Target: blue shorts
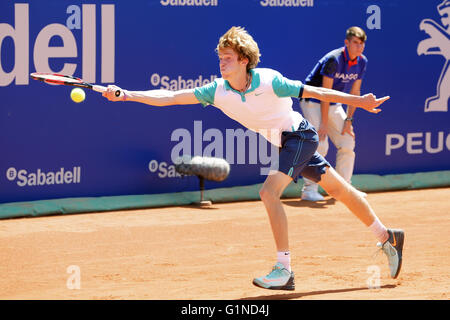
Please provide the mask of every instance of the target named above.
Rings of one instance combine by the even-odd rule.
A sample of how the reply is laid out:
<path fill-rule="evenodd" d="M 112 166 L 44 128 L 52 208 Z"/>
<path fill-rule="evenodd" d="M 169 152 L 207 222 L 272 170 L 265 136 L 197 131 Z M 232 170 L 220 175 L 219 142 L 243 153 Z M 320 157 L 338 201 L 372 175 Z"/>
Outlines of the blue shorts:
<path fill-rule="evenodd" d="M 286 131 L 282 132 L 281 141 L 281 145 L 279 156 L 279 165 L 278 170 L 288 175 L 293 178 L 294 182 L 297 182 L 298 176 L 303 176 L 317 183 L 321 180 L 321 175 L 326 172 L 326 167 L 331 167 L 328 161 L 316 151 L 319 142 L 319 138 L 316 129 L 305 119 L 303 119 L 297 130 L 292 132 Z"/>

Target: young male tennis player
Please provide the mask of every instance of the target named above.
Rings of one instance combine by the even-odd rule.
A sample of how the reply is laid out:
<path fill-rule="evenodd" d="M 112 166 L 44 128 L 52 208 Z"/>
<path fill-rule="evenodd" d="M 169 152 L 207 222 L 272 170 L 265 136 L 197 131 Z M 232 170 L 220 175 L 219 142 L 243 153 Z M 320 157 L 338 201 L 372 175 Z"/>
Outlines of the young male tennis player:
<path fill-rule="evenodd" d="M 127 91 L 111 84 L 103 95 L 111 101 L 133 101 L 158 106 L 198 104 L 212 105 L 220 109 L 228 116 L 251 130 L 263 134 L 268 141 L 280 148 L 278 170 L 272 172 L 267 177 L 260 191 L 260 196 L 267 211 L 277 250 L 277 262 L 269 274 L 253 280 L 253 284 L 263 288 L 281 290 L 295 290 L 294 273 L 291 269 L 288 236 L 288 227 L 287 218 L 280 198 L 284 189 L 293 181 L 302 176 L 316 182 L 332 197 L 344 203 L 353 214 L 372 231 L 388 258 L 391 277 L 396 278 L 401 268 L 404 234 L 402 230 L 387 229 L 378 218 L 367 201 L 357 190 L 344 180 L 316 150 L 318 145 L 318 135 L 314 127 L 297 112 L 293 111 L 291 97 L 302 98 L 314 98 L 322 101 L 337 102 L 361 108 L 369 112 L 376 113 L 381 111 L 378 107 L 390 97 L 377 98 L 372 94 L 357 96 L 325 88 L 305 85 L 301 82 L 288 79 L 275 70 L 263 68 L 256 68 L 260 55 L 258 45 L 247 31 L 240 27 L 232 27 L 220 39 L 216 49 L 219 59 L 219 66 L 222 77 L 204 86 L 176 91 L 159 90 L 141 91 Z M 119 97 L 115 97 L 116 90 L 121 90 L 124 94 Z M 275 130 L 279 130 L 279 134 L 267 134 Z"/>

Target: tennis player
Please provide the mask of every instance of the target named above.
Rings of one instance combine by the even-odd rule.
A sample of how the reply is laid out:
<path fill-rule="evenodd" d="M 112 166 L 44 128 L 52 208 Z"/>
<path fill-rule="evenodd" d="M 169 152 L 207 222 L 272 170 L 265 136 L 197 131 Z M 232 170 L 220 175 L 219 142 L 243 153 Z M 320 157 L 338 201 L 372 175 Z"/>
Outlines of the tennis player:
<path fill-rule="evenodd" d="M 373 232 L 388 259 L 391 277 L 396 278 L 401 268 L 404 233 L 402 230 L 387 229 L 378 218 L 367 201 L 358 191 L 342 178 L 316 150 L 319 142 L 317 131 L 300 113 L 293 111 L 291 97 L 302 98 L 313 98 L 324 101 L 341 103 L 361 108 L 372 113 L 380 112 L 379 106 L 390 97 L 377 98 L 371 93 L 360 96 L 353 95 L 326 88 L 305 85 L 301 82 L 288 79 L 275 70 L 263 68 L 256 68 L 260 55 L 258 45 L 247 31 L 240 27 L 232 27 L 220 39 L 216 49 L 219 59 L 219 66 L 222 77 L 202 87 L 175 91 L 161 90 L 137 91 L 124 90 L 111 84 L 103 95 L 110 101 L 133 101 L 155 106 L 184 105 L 195 104 L 212 105 L 220 109 L 228 116 L 249 129 L 264 135 L 267 140 L 280 148 L 278 169 L 268 175 L 260 191 L 260 196 L 267 211 L 277 250 L 277 262 L 269 274 L 253 280 L 253 284 L 262 288 L 280 290 L 295 290 L 294 273 L 291 268 L 288 235 L 288 224 L 286 215 L 280 198 L 284 190 L 294 179 L 295 183 L 300 175 L 318 183 L 329 195 L 344 203 L 353 214 Z M 119 97 L 115 96 L 115 90 L 121 90 L 124 94 Z M 266 134 L 274 130 L 279 130 L 279 134 Z"/>

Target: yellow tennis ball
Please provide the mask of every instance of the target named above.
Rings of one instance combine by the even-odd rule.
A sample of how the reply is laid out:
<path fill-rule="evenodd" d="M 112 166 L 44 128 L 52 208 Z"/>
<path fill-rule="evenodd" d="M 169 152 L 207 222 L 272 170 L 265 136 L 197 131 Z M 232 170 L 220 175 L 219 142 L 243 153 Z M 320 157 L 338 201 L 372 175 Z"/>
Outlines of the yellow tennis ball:
<path fill-rule="evenodd" d="M 85 93 L 83 89 L 79 88 L 74 88 L 73 90 L 72 88 L 71 95 L 70 93 L 71 98 L 75 103 L 79 103 L 85 100 Z"/>

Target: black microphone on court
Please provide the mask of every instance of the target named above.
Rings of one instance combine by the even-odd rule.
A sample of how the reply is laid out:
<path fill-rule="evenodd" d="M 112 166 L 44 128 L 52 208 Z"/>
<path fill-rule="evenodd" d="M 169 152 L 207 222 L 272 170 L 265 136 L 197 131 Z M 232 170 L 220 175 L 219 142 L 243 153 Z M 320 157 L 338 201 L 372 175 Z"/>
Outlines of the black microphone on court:
<path fill-rule="evenodd" d="M 177 158 L 174 162 L 175 170 L 182 175 L 194 175 L 199 178 L 201 195 L 200 204 L 202 206 L 208 206 L 212 204 L 211 201 L 205 200 L 203 196 L 204 192 L 204 179 L 219 182 L 224 181 L 228 177 L 230 170 L 230 165 L 225 159 L 214 157 L 184 156 Z"/>

